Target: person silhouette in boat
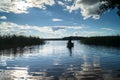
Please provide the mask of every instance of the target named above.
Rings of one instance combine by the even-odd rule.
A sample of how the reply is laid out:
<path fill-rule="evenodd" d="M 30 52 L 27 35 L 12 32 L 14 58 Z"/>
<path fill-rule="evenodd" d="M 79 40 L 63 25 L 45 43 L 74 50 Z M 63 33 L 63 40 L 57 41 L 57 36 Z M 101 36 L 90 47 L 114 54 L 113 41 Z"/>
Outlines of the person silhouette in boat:
<path fill-rule="evenodd" d="M 68 49 L 69 48 L 72 48 L 74 45 L 74 43 L 72 43 L 72 40 L 70 36 L 67 44 Z"/>

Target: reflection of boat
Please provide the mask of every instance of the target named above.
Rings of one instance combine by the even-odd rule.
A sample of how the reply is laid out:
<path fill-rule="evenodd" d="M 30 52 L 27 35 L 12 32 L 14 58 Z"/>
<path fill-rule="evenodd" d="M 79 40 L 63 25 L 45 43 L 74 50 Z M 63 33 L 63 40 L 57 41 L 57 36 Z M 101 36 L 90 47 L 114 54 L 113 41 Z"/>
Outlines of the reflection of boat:
<path fill-rule="evenodd" d="M 67 48 L 69 49 L 70 55 L 71 57 L 72 55 L 72 47 L 74 47 L 74 44 L 71 40 L 70 38 L 67 43 Z"/>

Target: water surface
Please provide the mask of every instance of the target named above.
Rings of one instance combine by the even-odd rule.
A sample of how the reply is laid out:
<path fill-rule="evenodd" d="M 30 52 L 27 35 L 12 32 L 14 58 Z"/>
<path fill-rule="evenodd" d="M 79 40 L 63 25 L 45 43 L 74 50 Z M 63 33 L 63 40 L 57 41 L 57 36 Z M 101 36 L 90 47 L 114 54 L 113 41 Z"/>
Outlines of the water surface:
<path fill-rule="evenodd" d="M 67 41 L 48 41 L 45 45 L 41 46 L 39 45 L 35 46 L 31 46 L 22 48 L 13 49 L 5 50 L 1 50 L 0 53 L 0 69 L 3 70 L 7 70 L 11 68 L 19 67 L 23 68 L 24 67 L 28 69 L 27 71 L 30 72 L 36 72 L 43 71 L 47 72 L 49 76 L 59 76 L 67 70 L 70 66 L 74 66 L 77 70 L 81 70 L 81 66 L 85 61 L 89 61 L 91 64 L 95 62 L 93 61 L 97 61 L 100 65 L 103 70 L 120 70 L 120 49 L 118 48 L 110 48 L 99 46 L 90 46 L 82 44 L 78 41 L 72 41 L 74 42 L 74 46 L 71 50 L 66 47 L 66 45 Z"/>

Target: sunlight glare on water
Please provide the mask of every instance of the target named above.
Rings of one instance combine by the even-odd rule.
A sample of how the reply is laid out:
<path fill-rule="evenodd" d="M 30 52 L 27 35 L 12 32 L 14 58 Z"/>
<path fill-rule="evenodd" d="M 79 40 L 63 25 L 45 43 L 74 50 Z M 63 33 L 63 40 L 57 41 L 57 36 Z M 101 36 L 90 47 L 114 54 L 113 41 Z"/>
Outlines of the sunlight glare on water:
<path fill-rule="evenodd" d="M 63 74 L 70 75 L 74 73 L 75 75 L 72 77 L 82 78 L 85 76 L 81 76 L 82 74 L 86 75 L 86 70 L 88 75 L 88 73 L 93 74 L 95 74 L 102 73 L 98 71 L 108 72 L 113 73 L 116 71 L 120 69 L 119 67 L 120 65 L 120 49 L 114 48 L 110 48 L 98 46 L 90 46 L 82 44 L 77 41 L 72 41 L 74 42 L 74 46 L 71 50 L 66 47 L 66 45 L 67 41 L 48 41 L 45 45 L 39 46 L 40 45 L 35 46 L 31 46 L 27 47 L 14 49 L 2 50 L 0 52 L 0 74 L 6 74 L 11 72 L 12 71 L 11 75 L 12 77 L 16 75 L 16 78 L 21 78 L 25 79 L 26 76 L 30 78 L 30 77 L 35 78 L 35 75 L 39 75 L 39 77 L 43 78 L 42 74 L 40 74 L 45 72 L 46 75 L 44 76 L 48 78 L 54 78 L 50 76 L 52 76 L 56 77 L 61 76 L 60 78 L 62 79 L 64 77 Z M 24 75 L 20 75 L 16 73 L 20 73 Z M 104 78 L 106 78 L 105 75 L 104 73 Z M 95 72 L 95 73 L 93 72 L 94 70 Z M 94 75 L 93 78 L 95 78 Z M 2 73 L 5 72 L 7 73 Z M 100 77 L 99 75 L 98 77 Z M 43 80 L 45 79 L 41 79 Z M 25 69 L 26 68 L 28 69 Z M 89 79 L 89 76 L 88 77 Z"/>

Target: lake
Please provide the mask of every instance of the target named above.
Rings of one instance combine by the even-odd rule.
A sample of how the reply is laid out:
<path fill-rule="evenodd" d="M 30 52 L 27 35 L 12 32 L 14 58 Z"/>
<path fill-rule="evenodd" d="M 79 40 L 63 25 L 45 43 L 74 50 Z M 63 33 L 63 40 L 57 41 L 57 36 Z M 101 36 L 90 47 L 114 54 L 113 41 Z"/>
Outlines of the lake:
<path fill-rule="evenodd" d="M 29 46 L 22 48 L 13 49 L 3 50 L 0 51 L 0 74 L 6 74 L 7 76 L 11 78 L 8 79 L 9 80 L 10 80 L 13 75 L 16 76 L 16 77 L 13 78 L 20 78 L 16 80 L 27 80 L 25 77 L 29 75 L 36 76 L 36 75 L 43 76 L 47 76 L 47 79 L 45 80 L 58 80 L 58 78 L 59 77 L 65 75 L 63 74 L 67 74 L 67 70 L 69 72 L 75 71 L 77 74 L 77 71 L 82 71 L 84 66 L 89 64 L 91 71 L 95 63 L 96 64 L 97 64 L 101 70 L 105 71 L 103 72 L 117 73 L 114 71 L 119 71 L 120 69 L 120 48 L 116 48 L 100 46 L 91 46 L 82 44 L 78 41 L 72 41 L 74 42 L 74 46 L 72 49 L 68 49 L 66 46 L 67 41 L 47 41 L 45 45 L 40 46 L 40 45 L 33 46 Z M 20 72 L 26 75 L 21 76 L 17 75 L 17 70 L 19 74 Z M 3 75 L 0 78 L 0 80 L 7 80 Z M 88 65 L 85 69 L 86 70 L 88 69 Z M 10 72 L 9 76 L 7 74 Z M 35 80 L 38 80 L 36 77 Z M 65 80 L 63 79 L 59 79 L 60 80 Z M 57 79 L 53 79 L 53 77 L 55 78 Z M 41 79 L 39 80 L 43 80 L 45 79 Z M 43 73 L 38 73 L 41 72 Z M 29 79 L 32 80 L 34 79 Z M 15 71 L 16 73 L 14 73 Z M 72 78 L 71 80 L 73 80 Z M 93 78 L 92 80 L 94 80 Z"/>

